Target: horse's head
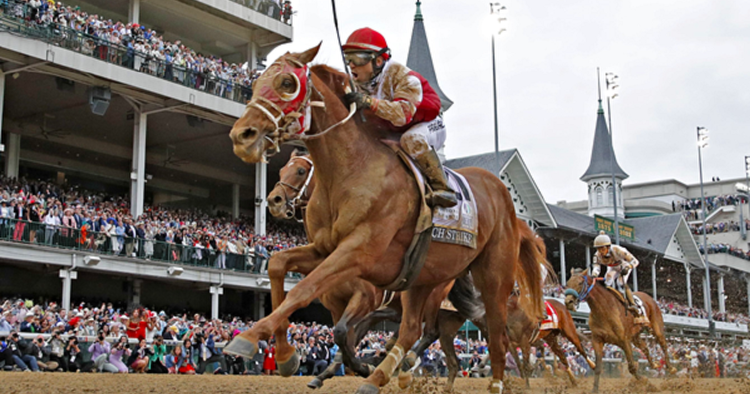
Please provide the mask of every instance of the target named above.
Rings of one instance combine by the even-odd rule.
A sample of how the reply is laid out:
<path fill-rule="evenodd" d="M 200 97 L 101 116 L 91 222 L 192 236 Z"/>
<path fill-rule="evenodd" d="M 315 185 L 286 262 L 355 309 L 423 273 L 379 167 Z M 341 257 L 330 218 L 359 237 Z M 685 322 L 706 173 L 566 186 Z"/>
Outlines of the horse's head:
<path fill-rule="evenodd" d="M 591 283 L 593 283 L 593 278 L 589 277 L 588 273 L 588 269 L 584 270 L 572 268 L 571 271 L 571 276 L 566 283 L 565 298 L 565 303 L 568 310 L 572 311 L 576 311 L 580 302 L 588 295 Z"/>
<path fill-rule="evenodd" d="M 292 155 L 289 161 L 280 171 L 280 180 L 269 194 L 267 198 L 269 211 L 274 217 L 281 218 L 292 219 L 295 215 L 295 210 L 303 203 L 305 198 L 309 198 L 312 186 L 311 182 L 314 170 L 313 162 L 308 154 L 295 150 Z"/>
<path fill-rule="evenodd" d="M 312 81 L 308 65 L 316 56 L 321 44 L 302 53 L 286 53 L 274 62 L 253 84 L 253 96 L 242 116 L 236 121 L 230 133 L 235 155 L 248 163 L 265 162 L 267 153 L 278 151 L 280 141 L 286 134 L 294 134 L 304 131 L 306 120 L 309 126 L 310 118 L 306 114 L 309 110 Z"/>

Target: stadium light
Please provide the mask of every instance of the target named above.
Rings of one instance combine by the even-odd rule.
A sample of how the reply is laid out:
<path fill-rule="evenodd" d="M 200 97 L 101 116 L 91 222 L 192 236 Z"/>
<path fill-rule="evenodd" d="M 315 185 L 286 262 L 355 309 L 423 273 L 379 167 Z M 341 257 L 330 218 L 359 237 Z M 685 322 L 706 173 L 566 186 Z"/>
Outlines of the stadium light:
<path fill-rule="evenodd" d="M 92 255 L 88 255 L 83 258 L 83 260 L 84 264 L 90 266 L 96 266 L 101 260 L 102 259 L 98 256 Z"/>
<path fill-rule="evenodd" d="M 605 77 L 607 94 L 610 99 L 615 99 L 618 95 L 617 91 L 619 88 L 619 77 L 613 73 L 609 72 L 605 73 Z"/>
<path fill-rule="evenodd" d="M 499 153 L 499 147 L 498 116 L 497 109 L 498 105 L 497 100 L 496 64 L 495 47 L 495 35 L 499 35 L 506 31 L 505 27 L 504 27 L 507 21 L 507 8 L 496 1 L 495 3 L 490 3 L 491 11 L 490 17 L 493 19 L 497 18 L 499 29 L 496 34 L 494 25 L 492 28 L 493 29 L 491 45 L 492 45 L 492 62 L 493 84 L 493 101 L 494 105 L 493 109 L 494 117 L 494 131 L 495 153 Z"/>
<path fill-rule="evenodd" d="M 180 276 L 184 271 L 185 270 L 181 267 L 175 266 L 170 266 L 167 270 L 168 275 L 173 276 Z"/>
<path fill-rule="evenodd" d="M 708 147 L 708 145 L 709 135 L 708 137 L 709 131 L 704 127 L 698 127 L 697 130 L 698 141 L 698 145 L 699 147 L 704 149 Z"/>
<path fill-rule="evenodd" d="M 746 176 L 750 176 L 750 156 L 745 156 L 745 162 Z"/>

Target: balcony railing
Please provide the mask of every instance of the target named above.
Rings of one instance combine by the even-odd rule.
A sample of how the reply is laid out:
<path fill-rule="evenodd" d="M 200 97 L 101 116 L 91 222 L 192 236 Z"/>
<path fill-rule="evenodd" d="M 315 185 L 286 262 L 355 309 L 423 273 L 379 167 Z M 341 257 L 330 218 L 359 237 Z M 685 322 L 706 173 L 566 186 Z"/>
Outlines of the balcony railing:
<path fill-rule="evenodd" d="M 92 58 L 140 72 L 187 87 L 237 102 L 244 103 L 251 98 L 252 94 L 251 86 L 234 80 L 223 79 L 210 72 L 194 70 L 185 65 L 159 60 L 147 53 L 136 51 L 133 46 L 128 46 L 104 40 L 98 37 L 56 23 L 42 24 L 26 20 L 29 6 L 15 3 L 13 7 L 3 6 L 0 0 L 0 31 L 42 41 L 55 46 L 71 50 Z"/>
<path fill-rule="evenodd" d="M 254 10 L 262 14 L 278 20 L 290 25 L 292 24 L 292 16 L 291 1 L 284 1 L 281 7 L 273 0 L 229 0 L 233 2 Z"/>
<path fill-rule="evenodd" d="M 0 218 L 0 241 L 6 241 L 79 251 L 90 254 L 106 255 L 145 260 L 158 261 L 186 266 L 210 268 L 267 275 L 267 259 L 257 255 L 249 248 L 242 254 L 223 252 L 204 246 L 186 245 L 152 239 L 134 238 L 107 234 L 103 232 L 94 232 L 89 228 L 77 229 L 61 226 L 48 225 L 43 223 L 4 218 Z M 291 273 L 287 277 L 299 279 L 300 275 Z"/>

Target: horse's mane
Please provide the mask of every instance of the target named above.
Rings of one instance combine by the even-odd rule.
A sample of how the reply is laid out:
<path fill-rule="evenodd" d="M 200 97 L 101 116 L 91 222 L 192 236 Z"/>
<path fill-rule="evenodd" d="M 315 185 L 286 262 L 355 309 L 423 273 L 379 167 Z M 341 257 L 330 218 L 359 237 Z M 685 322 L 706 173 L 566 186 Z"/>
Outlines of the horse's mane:
<path fill-rule="evenodd" d="M 337 95 L 337 97 L 342 98 L 345 93 L 344 89 L 348 82 L 348 78 L 346 74 L 327 65 L 323 64 L 318 64 L 310 67 L 310 71 L 323 81 L 323 83 Z"/>

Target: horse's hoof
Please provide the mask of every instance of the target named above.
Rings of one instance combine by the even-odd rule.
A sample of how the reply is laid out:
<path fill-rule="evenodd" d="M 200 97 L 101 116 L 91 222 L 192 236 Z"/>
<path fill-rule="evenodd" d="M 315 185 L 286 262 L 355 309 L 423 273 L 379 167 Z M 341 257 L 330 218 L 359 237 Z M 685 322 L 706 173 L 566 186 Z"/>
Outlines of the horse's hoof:
<path fill-rule="evenodd" d="M 324 382 L 317 377 L 316 377 L 306 385 L 312 389 L 318 389 L 322 387 Z"/>
<path fill-rule="evenodd" d="M 504 388 L 503 381 L 498 379 L 493 379 L 490 386 L 490 394 L 502 394 L 504 390 Z"/>
<path fill-rule="evenodd" d="M 673 375 L 677 373 L 677 369 L 675 367 L 671 367 L 669 371 L 670 374 Z"/>
<path fill-rule="evenodd" d="M 398 385 L 400 389 L 404 389 L 408 388 L 411 384 L 413 379 L 413 376 L 411 372 L 401 372 L 398 377 Z"/>
<path fill-rule="evenodd" d="M 300 363 L 299 357 L 295 350 L 292 354 L 288 361 L 282 362 L 277 362 L 277 369 L 280 375 L 284 377 L 288 377 L 293 375 L 299 369 Z"/>
<path fill-rule="evenodd" d="M 223 349 L 223 353 L 226 354 L 244 357 L 250 359 L 256 354 L 258 349 L 256 344 L 254 344 L 250 341 L 241 336 L 237 336 Z"/>
<path fill-rule="evenodd" d="M 370 383 L 366 383 L 362 385 L 361 385 L 356 392 L 356 394 L 378 394 L 380 389 L 376 386 Z"/>
<path fill-rule="evenodd" d="M 370 364 L 365 364 L 365 369 L 367 370 L 366 375 L 361 377 L 367 378 L 373 373 L 374 373 L 376 369 L 375 366 L 374 366 Z"/>

